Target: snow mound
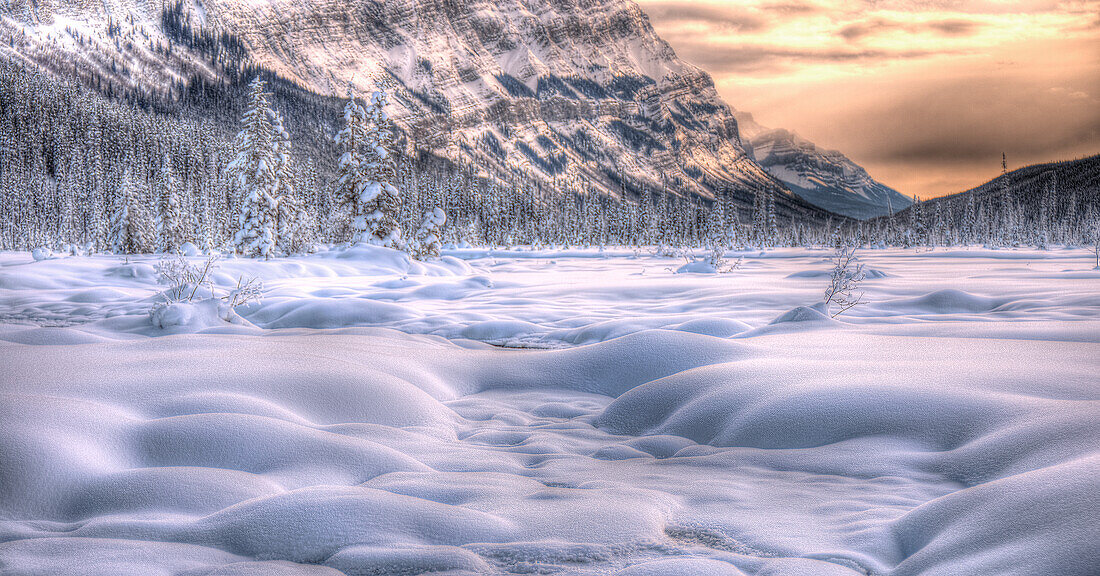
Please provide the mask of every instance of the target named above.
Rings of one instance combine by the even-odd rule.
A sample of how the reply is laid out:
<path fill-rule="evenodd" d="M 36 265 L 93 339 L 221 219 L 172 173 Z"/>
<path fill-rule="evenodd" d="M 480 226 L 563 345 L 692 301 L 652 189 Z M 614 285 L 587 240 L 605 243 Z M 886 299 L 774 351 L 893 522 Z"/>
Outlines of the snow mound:
<path fill-rule="evenodd" d="M 675 274 L 686 274 L 690 273 L 697 274 L 716 274 L 720 271 L 714 266 L 714 264 L 706 260 L 694 260 L 681 266 L 675 270 Z"/>
<path fill-rule="evenodd" d="M 188 257 L 197 257 L 203 255 L 203 251 L 194 244 L 190 242 L 185 242 L 179 247 L 178 252 L 181 254 Z"/>
<path fill-rule="evenodd" d="M 338 570 L 343 574 L 349 576 L 372 576 L 384 574 L 472 573 L 487 573 L 491 571 L 489 564 L 472 552 L 453 547 L 433 546 L 426 546 L 402 548 L 367 546 L 353 546 L 344 548 L 326 560 L 325 564 Z"/>
<path fill-rule="evenodd" d="M 156 304 L 149 312 L 150 323 L 156 328 L 163 330 L 171 330 L 176 333 L 183 331 L 195 332 L 213 328 L 222 328 L 234 324 L 240 326 L 252 326 L 234 312 L 230 311 L 226 303 L 216 297 L 193 301 L 169 302 Z"/>
<path fill-rule="evenodd" d="M 724 338 L 744 332 L 751 329 L 750 325 L 744 322 L 732 319 L 724 318 L 711 318 L 707 319 L 700 319 L 690 320 L 669 328 L 681 331 Z"/>
<path fill-rule="evenodd" d="M 1086 574 L 1100 566 L 1100 548 L 1085 543 L 1100 542 L 1100 523 L 1096 522 L 1097 496 L 1100 492 L 1100 454 L 1086 457 L 1000 479 L 950 494 L 923 504 L 896 521 L 895 528 L 906 557 L 893 573 L 900 575 L 935 573 L 1064 574 Z M 991 542 L 998 542 L 997 550 L 978 555 Z"/>
<path fill-rule="evenodd" d="M 461 331 L 461 337 L 486 342 L 507 342 L 525 336 L 544 332 L 545 329 L 529 322 L 498 320 L 475 323 Z"/>
<path fill-rule="evenodd" d="M 1004 304 L 1005 300 L 979 296 L 955 289 L 943 289 L 915 298 L 902 299 L 883 302 L 870 305 L 875 309 L 905 314 L 940 314 L 983 313 L 992 311 Z"/>
<path fill-rule="evenodd" d="M 615 576 L 696 576 L 704 574 L 715 576 L 742 576 L 746 574 L 729 563 L 716 560 L 683 558 L 660 560 L 638 564 L 617 572 Z"/>
<path fill-rule="evenodd" d="M 804 270 L 789 274 L 784 278 L 793 279 L 798 279 L 802 278 L 813 279 L 822 279 L 826 280 L 832 277 L 832 270 L 817 269 L 815 270 Z M 889 277 L 889 274 L 879 269 L 869 268 L 864 267 L 864 279 L 880 279 Z"/>
<path fill-rule="evenodd" d="M 261 306 L 254 312 L 245 312 L 245 317 L 255 324 L 269 329 L 288 328 L 313 328 L 320 329 L 356 326 L 378 326 L 415 318 L 415 314 L 405 307 L 393 304 L 358 298 L 316 298 L 309 300 L 284 299 L 280 302 Z"/>
<path fill-rule="evenodd" d="M 772 325 L 777 325 L 789 323 L 834 323 L 836 322 L 824 313 L 824 304 L 817 304 L 813 306 L 800 306 L 789 311 L 779 316 L 770 323 Z"/>
<path fill-rule="evenodd" d="M 456 276 L 465 262 L 407 263 L 426 272 L 410 276 L 390 251 L 364 250 L 344 259 L 335 251 L 268 262 L 229 258 L 221 263 L 219 286 L 259 275 L 268 289 L 263 305 L 242 311 L 255 325 L 204 327 L 202 305 L 181 306 L 152 328 L 148 307 L 163 289 L 151 275 L 155 257 L 78 256 L 32 263 L 27 253 L 0 255 L 0 572 L 18 574 L 229 575 L 446 574 L 751 574 L 755 576 L 971 574 L 1092 576 L 1097 570 L 1100 393 L 1096 386 L 1099 305 L 1090 276 L 1058 274 L 1068 266 L 1093 266 L 1083 251 L 992 270 L 988 260 L 886 251 L 860 254 L 891 275 L 867 288 L 872 305 L 851 310 L 844 324 L 825 320 L 821 305 L 795 308 L 822 296 L 819 283 L 783 280 L 790 273 L 821 266 L 822 251 L 778 250 L 750 261 L 734 276 L 639 274 L 639 266 L 664 270 L 670 261 L 581 250 L 575 259 L 556 251 L 515 251 L 523 257 L 486 260 Z M 472 340 L 549 348 L 519 351 L 474 344 Z"/>
<path fill-rule="evenodd" d="M 105 275 L 120 278 L 151 280 L 155 278 L 156 272 L 152 265 L 144 263 L 126 263 L 111 267 L 108 267 L 105 271 Z"/>
<path fill-rule="evenodd" d="M 460 275 L 469 273 L 471 269 L 467 263 L 452 257 L 446 257 L 430 262 L 422 262 L 414 260 L 406 252 L 384 247 L 365 244 L 358 244 L 342 250 L 336 250 L 317 254 L 318 258 L 329 259 L 361 265 L 366 264 L 370 266 L 370 271 L 375 274 L 388 274 L 442 276 Z"/>

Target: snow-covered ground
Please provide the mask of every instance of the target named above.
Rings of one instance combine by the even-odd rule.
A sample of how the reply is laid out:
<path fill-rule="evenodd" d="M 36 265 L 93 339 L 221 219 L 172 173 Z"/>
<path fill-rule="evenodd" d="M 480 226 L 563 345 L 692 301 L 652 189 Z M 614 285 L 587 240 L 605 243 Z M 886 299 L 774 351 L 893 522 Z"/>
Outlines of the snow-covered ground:
<path fill-rule="evenodd" d="M 626 250 L 455 250 L 436 263 L 418 264 L 379 248 L 273 261 L 223 260 L 214 280 L 226 288 L 245 275 L 264 279 L 264 302 L 237 309 L 245 321 L 227 325 L 194 307 L 175 327 L 154 328 L 148 313 L 159 292 L 151 257 L 72 257 L 35 262 L 27 253 L 0 253 L 0 573 L 7 575 L 475 574 L 762 575 L 945 574 L 1093 575 L 1100 572 L 1100 278 L 1085 250 L 872 250 L 859 253 L 867 269 L 865 304 L 834 320 L 808 307 L 820 301 L 830 272 L 827 249 L 744 253 L 740 268 L 727 274 L 676 274 L 685 261 Z"/>

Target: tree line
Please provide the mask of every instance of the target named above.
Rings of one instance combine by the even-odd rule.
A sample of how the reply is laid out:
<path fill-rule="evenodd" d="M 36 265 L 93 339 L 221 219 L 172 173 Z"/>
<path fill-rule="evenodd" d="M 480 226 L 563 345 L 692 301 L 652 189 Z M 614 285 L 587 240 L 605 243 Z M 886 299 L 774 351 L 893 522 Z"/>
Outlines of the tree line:
<path fill-rule="evenodd" d="M 293 147 L 292 132 L 259 77 L 249 85 L 239 131 L 212 117 L 158 111 L 102 96 L 92 89 L 7 61 L 0 68 L 0 249 L 29 249 L 45 245 L 55 251 L 137 253 L 174 251 L 184 244 L 259 257 L 307 252 L 315 246 L 367 242 L 408 250 L 421 258 L 437 254 L 443 244 L 493 246 L 526 245 L 704 247 L 752 247 L 840 244 L 930 246 L 961 244 L 1020 245 L 1088 243 L 1096 225 L 1095 190 L 1081 194 L 1079 181 L 1060 185 L 1054 176 L 1042 201 L 1008 191 L 996 198 L 974 197 L 969 203 L 919 202 L 901 214 L 862 223 L 842 218 L 821 224 L 777 220 L 772 190 L 755 191 L 751 208 L 734 199 L 745 192 L 724 189 L 713 199 L 680 196 L 668 190 L 645 190 L 616 197 L 595 193 L 583 180 L 565 181 L 551 191 L 532 178 L 513 176 L 507 181 L 487 176 L 471 166 L 456 166 L 422 154 L 406 154 L 395 143 L 395 128 L 386 116 L 386 94 L 379 90 L 363 101 L 349 91 L 338 125 L 297 126 L 297 133 L 320 131 L 307 147 Z"/>

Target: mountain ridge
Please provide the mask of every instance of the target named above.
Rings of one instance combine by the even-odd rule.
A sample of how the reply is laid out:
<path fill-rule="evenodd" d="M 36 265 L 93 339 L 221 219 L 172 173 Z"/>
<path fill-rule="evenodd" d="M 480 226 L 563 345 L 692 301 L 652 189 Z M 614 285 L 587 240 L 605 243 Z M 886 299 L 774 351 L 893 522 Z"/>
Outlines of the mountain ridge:
<path fill-rule="evenodd" d="M 349 83 L 364 92 L 377 84 L 392 91 L 392 118 L 406 132 L 409 147 L 428 151 L 451 161 L 483 167 L 487 176 L 510 177 L 519 171 L 558 189 L 596 189 L 611 195 L 643 195 L 661 190 L 712 199 L 719 190 L 782 190 L 790 196 L 793 189 L 754 159 L 754 148 L 742 138 L 736 112 L 719 97 L 709 74 L 677 58 L 673 48 L 657 36 L 642 8 L 627 0 L 516 0 L 509 2 L 426 0 L 368 2 L 352 7 L 322 0 L 242 2 L 231 0 L 188 0 L 161 7 L 137 0 L 113 0 L 73 2 L 14 0 L 4 23 L 10 46 L 21 40 L 15 56 L 52 68 L 72 67 L 97 80 L 176 93 L 195 78 L 213 82 L 248 65 L 263 67 L 315 93 L 341 95 Z M 231 60 L 235 45 L 248 53 L 239 63 Z M 59 54 L 70 54 L 71 63 L 53 62 Z"/>
<path fill-rule="evenodd" d="M 743 140 L 747 142 L 750 154 L 761 166 L 795 193 L 810 203 L 842 215 L 857 219 L 866 219 L 890 214 L 912 205 L 912 200 L 893 189 L 874 180 L 865 170 L 839 151 L 821 148 L 790 130 L 767 128 L 756 122 L 751 113 L 735 112 Z"/>

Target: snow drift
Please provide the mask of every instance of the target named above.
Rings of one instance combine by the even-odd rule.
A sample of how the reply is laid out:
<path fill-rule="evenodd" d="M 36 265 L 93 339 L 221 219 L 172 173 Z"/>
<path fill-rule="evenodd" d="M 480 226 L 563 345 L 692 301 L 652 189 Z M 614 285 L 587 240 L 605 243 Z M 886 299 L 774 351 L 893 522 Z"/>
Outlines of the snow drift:
<path fill-rule="evenodd" d="M 820 253 L 758 256 L 730 275 L 676 275 L 663 259 L 533 257 L 432 264 L 416 275 L 399 260 L 322 256 L 271 262 L 227 261 L 225 283 L 241 272 L 264 276 L 271 288 L 262 306 L 243 312 L 252 325 L 194 325 L 174 332 L 153 327 L 146 311 L 159 288 L 141 261 L 75 257 L 34 262 L 28 255 L 0 256 L 0 315 L 36 326 L 0 323 L 0 564 L 5 575 L 361 574 L 784 575 L 1096 574 L 1100 533 L 1100 393 L 1097 389 L 1097 303 L 1083 277 L 1049 275 L 1084 263 L 1057 257 L 1011 264 L 978 254 L 973 260 L 892 254 L 863 256 L 889 274 L 866 283 L 871 304 L 829 320 L 814 307 L 821 280 L 790 274 L 823 267 Z M 504 350 L 480 342 L 558 345 L 554 350 Z"/>

